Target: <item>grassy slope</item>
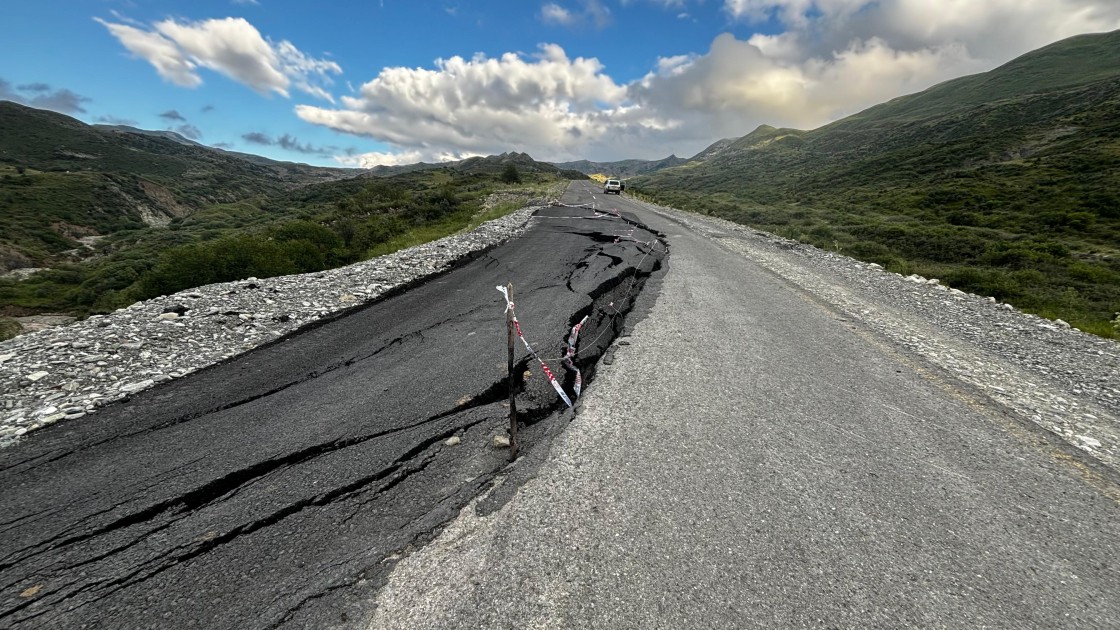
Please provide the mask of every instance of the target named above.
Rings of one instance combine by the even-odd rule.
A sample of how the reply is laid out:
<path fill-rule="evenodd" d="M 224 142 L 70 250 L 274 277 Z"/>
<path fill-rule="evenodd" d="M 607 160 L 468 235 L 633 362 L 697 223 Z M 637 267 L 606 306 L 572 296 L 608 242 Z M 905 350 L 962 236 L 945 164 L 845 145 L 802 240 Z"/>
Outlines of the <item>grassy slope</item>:
<path fill-rule="evenodd" d="M 594 174 L 604 174 L 614 177 L 629 177 L 652 172 L 662 169 L 680 165 L 688 161 L 673 155 L 659 160 L 641 160 L 635 159 L 610 162 L 595 162 L 584 160 L 554 164 L 559 168 L 572 170 L 589 175 Z"/>
<path fill-rule="evenodd" d="M 299 184 L 339 177 L 345 171 L 268 161 L 251 161 L 233 154 L 143 133 L 127 133 L 113 128 L 87 125 L 67 116 L 0 100 L 0 249 L 10 261 L 41 266 L 58 262 L 57 253 L 77 248 L 74 236 L 103 235 L 144 228 L 144 215 L 166 221 L 214 204 L 234 202 L 263 195 L 273 195 Z"/>
<path fill-rule="evenodd" d="M 1074 37 L 1020 58 L 992 72 L 947 82 L 915 95 L 904 96 L 816 130 L 802 131 L 764 127 L 734 142 L 721 141 L 689 165 L 656 173 L 632 183 L 634 189 L 675 205 L 726 217 L 885 265 L 893 270 L 939 277 L 964 290 L 991 295 L 1048 317 L 1060 317 L 1086 330 L 1107 336 L 1115 334 L 1109 322 L 1120 306 L 1120 38 L 1120 33 Z"/>
<path fill-rule="evenodd" d="M 174 220 L 165 228 L 139 227 L 118 232 L 99 245 L 103 255 L 83 263 L 64 265 L 26 280 L 0 280 L 0 316 L 53 311 L 80 315 L 111 310 L 139 300 L 213 282 L 315 271 L 342 265 L 450 234 L 516 209 L 520 204 L 507 204 L 494 208 L 483 207 L 487 195 L 497 190 L 519 189 L 524 197 L 543 194 L 545 187 L 558 181 L 555 167 L 542 165 L 538 172 L 525 172 L 520 183 L 511 184 L 502 179 L 509 160 L 494 159 L 473 161 L 467 169 L 443 168 L 383 178 L 361 177 L 320 183 L 228 203 L 212 204 Z"/>

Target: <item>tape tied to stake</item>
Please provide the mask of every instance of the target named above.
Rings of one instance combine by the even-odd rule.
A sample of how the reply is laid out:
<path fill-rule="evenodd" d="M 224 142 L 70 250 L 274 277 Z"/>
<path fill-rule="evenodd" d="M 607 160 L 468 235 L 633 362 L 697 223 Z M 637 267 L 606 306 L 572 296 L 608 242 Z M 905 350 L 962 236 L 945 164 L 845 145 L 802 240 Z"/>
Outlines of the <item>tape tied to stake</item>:
<path fill-rule="evenodd" d="M 581 393 L 582 385 L 582 376 L 581 372 L 575 364 L 573 360 L 576 354 L 576 346 L 580 330 L 590 317 L 585 315 L 577 324 L 573 326 L 568 339 L 568 343 L 562 360 L 562 364 L 566 369 L 575 373 L 574 389 L 575 397 L 578 398 Z"/>
<path fill-rule="evenodd" d="M 508 290 L 502 286 L 495 287 L 502 293 L 506 300 L 507 304 L 506 311 L 513 313 L 511 318 L 515 328 L 516 333 L 523 343 L 530 355 L 539 362 L 543 372 L 556 392 L 569 408 L 573 407 L 573 404 L 545 362 L 532 347 L 522 333 L 518 319 L 514 310 L 514 303 L 510 300 Z"/>

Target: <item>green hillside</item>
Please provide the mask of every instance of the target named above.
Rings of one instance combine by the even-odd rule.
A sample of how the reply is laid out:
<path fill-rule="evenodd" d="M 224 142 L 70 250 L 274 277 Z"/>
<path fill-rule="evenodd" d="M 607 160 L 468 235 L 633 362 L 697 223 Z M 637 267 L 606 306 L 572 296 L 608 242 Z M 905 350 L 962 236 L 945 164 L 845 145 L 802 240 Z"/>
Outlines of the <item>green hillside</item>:
<path fill-rule="evenodd" d="M 85 251 L 76 238 L 108 235 L 167 223 L 214 204 L 231 203 L 258 196 L 277 194 L 294 187 L 355 174 L 354 170 L 320 168 L 265 160 L 251 161 L 234 154 L 202 146 L 165 132 L 148 132 L 121 127 L 91 126 L 64 115 L 0 100 L 0 272 L 24 266 L 53 266 Z"/>
<path fill-rule="evenodd" d="M 368 175 L 379 177 L 386 177 L 409 173 L 434 170 L 445 170 L 464 174 L 479 173 L 492 173 L 506 168 L 511 165 L 521 173 L 533 175 L 550 175 L 566 179 L 580 179 L 585 178 L 582 172 L 535 160 L 526 153 L 509 152 L 497 155 L 472 157 L 459 161 L 435 163 L 420 163 L 392 166 L 381 165 L 367 170 Z"/>
<path fill-rule="evenodd" d="M 338 266 L 435 239 L 509 212 L 561 182 L 564 176 L 584 177 L 514 152 L 378 178 L 363 171 L 319 168 L 227 153 L 157 133 L 91 127 L 65 116 L 0 101 L 0 271 L 30 266 L 50 268 L 27 279 L 0 278 L 0 318 L 54 311 L 77 315 L 113 310 L 139 300 L 213 282 L 316 271 Z M 505 190 L 508 201 L 495 207 L 484 205 L 488 195 Z"/>
<path fill-rule="evenodd" d="M 659 160 L 646 160 L 634 159 L 609 162 L 595 162 L 586 160 L 558 163 L 554 163 L 559 168 L 577 171 L 588 175 L 599 174 L 615 177 L 630 177 L 684 164 L 689 160 L 672 155 Z"/>
<path fill-rule="evenodd" d="M 996 297 L 1032 312 L 1063 319 L 1083 329 L 1106 336 L 1115 334 L 1109 322 L 1120 308 L 1120 32 L 1074 37 L 1028 54 L 990 72 L 945 82 L 918 94 L 901 97 L 810 132 L 764 126 L 740 139 L 720 141 L 682 167 L 659 171 L 631 182 L 632 189 L 680 207 L 717 215 L 885 265 L 894 271 L 938 277 L 957 288 Z"/>

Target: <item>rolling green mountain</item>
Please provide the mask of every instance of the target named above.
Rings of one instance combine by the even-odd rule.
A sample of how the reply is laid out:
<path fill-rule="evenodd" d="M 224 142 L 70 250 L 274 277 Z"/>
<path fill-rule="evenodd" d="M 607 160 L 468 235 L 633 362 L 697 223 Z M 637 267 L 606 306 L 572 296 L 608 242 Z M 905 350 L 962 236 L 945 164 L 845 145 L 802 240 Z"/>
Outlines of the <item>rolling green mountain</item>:
<path fill-rule="evenodd" d="M 83 249 L 78 238 L 106 236 L 124 230 L 163 225 L 214 204 L 231 203 L 256 196 L 276 194 L 306 184 L 355 175 L 357 171 L 279 162 L 208 148 L 171 133 L 101 125 L 90 126 L 68 116 L 0 100 L 0 272 L 22 266 L 50 266 L 64 252 Z"/>
<path fill-rule="evenodd" d="M 689 160 L 671 155 L 660 160 L 647 160 L 633 159 L 610 162 L 596 162 L 585 160 L 559 163 L 555 163 L 556 167 L 577 171 L 588 175 L 595 174 L 600 174 L 612 177 L 630 177 L 684 164 Z"/>
<path fill-rule="evenodd" d="M 999 298 L 1031 312 L 1064 319 L 1084 329 L 1109 337 L 1115 333 L 1108 322 L 1120 308 L 1120 33 L 1116 32 L 1073 37 L 1027 54 L 992 71 L 946 82 L 919 93 L 898 98 L 808 132 L 763 126 L 744 137 L 719 141 L 682 166 L 658 171 L 630 182 L 632 189 L 674 205 L 724 217 L 881 264 L 895 271 L 938 277 L 958 288 Z"/>
<path fill-rule="evenodd" d="M 483 173 L 493 174 L 499 173 L 511 165 L 520 173 L 550 175 L 565 179 L 586 179 L 582 172 L 543 162 L 538 162 L 526 153 L 508 152 L 503 154 L 480 157 L 473 157 L 458 161 L 431 163 L 422 162 L 413 164 L 392 166 L 376 166 L 366 171 L 366 176 L 385 177 L 408 173 L 436 170 L 442 170 L 464 174 Z"/>
<path fill-rule="evenodd" d="M 584 178 L 581 174 L 536 161 L 521 152 L 477 158 L 378 177 L 364 171 L 319 168 L 208 148 L 171 133 L 86 125 L 65 116 L 0 101 L 0 274 L 10 268 L 47 267 L 25 279 L 0 276 L 0 340 L 19 328 L 8 317 L 53 312 L 81 315 L 112 310 L 139 300 L 214 282 L 324 270 L 432 240 L 515 210 L 566 176 Z M 501 191 L 500 203 L 488 199 L 491 193 Z"/>

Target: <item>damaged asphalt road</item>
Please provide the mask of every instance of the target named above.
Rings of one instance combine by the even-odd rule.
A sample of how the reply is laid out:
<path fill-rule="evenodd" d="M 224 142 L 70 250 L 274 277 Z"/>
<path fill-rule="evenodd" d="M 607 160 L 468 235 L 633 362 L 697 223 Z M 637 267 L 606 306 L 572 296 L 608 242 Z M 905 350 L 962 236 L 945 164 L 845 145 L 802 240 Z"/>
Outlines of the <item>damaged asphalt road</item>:
<path fill-rule="evenodd" d="M 50 426 L 0 454 L 0 628 L 190 628 L 332 627 L 360 616 L 361 596 L 379 584 L 398 552 L 424 542 L 507 466 L 507 451 L 491 444 L 508 426 L 504 301 L 494 286 L 513 282 L 517 314 L 526 336 L 571 392 L 572 376 L 559 366 L 563 342 L 572 324 L 590 316 L 581 333 L 577 363 L 589 381 L 596 362 L 619 331 L 643 281 L 663 264 L 665 245 L 656 235 L 621 218 L 596 218 L 586 209 L 556 207 L 541 212 L 525 235 L 413 289 L 356 310 L 343 317 L 105 409 L 94 418 Z M 520 391 L 516 404 L 523 424 L 522 454 L 531 454 L 544 426 L 565 424 L 571 416 L 520 345 L 517 350 Z"/>

